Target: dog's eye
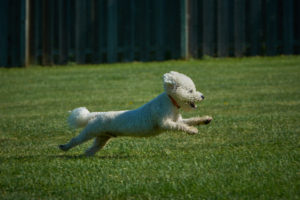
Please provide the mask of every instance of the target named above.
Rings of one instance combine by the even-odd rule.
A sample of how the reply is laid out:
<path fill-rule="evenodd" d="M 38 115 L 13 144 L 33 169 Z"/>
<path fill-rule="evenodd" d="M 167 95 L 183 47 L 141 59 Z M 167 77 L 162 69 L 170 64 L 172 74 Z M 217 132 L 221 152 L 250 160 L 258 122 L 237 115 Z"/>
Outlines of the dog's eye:
<path fill-rule="evenodd" d="M 193 93 L 193 90 L 189 90 L 189 93 Z"/>

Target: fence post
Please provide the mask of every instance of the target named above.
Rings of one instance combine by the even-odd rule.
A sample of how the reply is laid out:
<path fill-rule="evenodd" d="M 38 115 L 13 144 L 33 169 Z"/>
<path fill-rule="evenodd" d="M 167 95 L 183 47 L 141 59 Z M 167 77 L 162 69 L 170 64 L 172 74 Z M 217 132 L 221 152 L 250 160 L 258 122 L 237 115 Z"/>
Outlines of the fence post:
<path fill-rule="evenodd" d="M 21 32 L 20 39 L 20 61 L 21 66 L 28 66 L 29 62 L 29 11 L 30 13 L 29 6 L 29 0 L 22 0 L 21 3 L 21 29 L 20 34 Z"/>
<path fill-rule="evenodd" d="M 189 16 L 188 9 L 188 4 L 189 0 L 180 0 L 181 16 L 181 36 L 180 34 L 181 42 L 181 46 L 180 44 L 181 50 L 181 58 L 187 59 L 189 55 L 188 54 L 188 40 L 189 42 L 188 33 L 188 14 Z"/>

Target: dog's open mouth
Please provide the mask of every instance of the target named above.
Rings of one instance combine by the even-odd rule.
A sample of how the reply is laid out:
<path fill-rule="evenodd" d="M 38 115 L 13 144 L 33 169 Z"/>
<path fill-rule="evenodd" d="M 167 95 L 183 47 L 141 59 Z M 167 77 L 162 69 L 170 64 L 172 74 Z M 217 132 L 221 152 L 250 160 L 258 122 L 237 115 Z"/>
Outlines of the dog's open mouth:
<path fill-rule="evenodd" d="M 188 102 L 190 106 L 190 107 L 195 108 L 197 107 L 195 103 L 193 102 Z"/>

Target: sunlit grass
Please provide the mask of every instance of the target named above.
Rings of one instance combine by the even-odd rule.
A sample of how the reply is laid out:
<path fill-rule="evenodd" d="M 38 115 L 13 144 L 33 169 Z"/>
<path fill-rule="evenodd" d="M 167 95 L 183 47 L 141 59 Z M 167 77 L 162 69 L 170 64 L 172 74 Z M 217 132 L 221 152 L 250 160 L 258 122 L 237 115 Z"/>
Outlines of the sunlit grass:
<path fill-rule="evenodd" d="M 300 56 L 285 57 L 229 59 L 209 59 L 189 61 L 177 61 L 104 65 L 44 67 L 32 67 L 24 69 L 0 69 L 0 199 L 188 199 L 300 199 L 300 193 L 300 75 Z M 162 92 L 162 75 L 171 70 L 178 71 L 191 76 L 197 87 L 206 97 L 197 111 L 182 114 L 186 116 L 203 115 L 212 115 L 214 120 L 210 125 L 199 127 L 199 135 L 192 136 L 179 132 L 167 132 L 154 138 L 115 138 L 93 158 L 85 158 L 80 156 L 90 143 L 79 146 L 66 153 L 58 150 L 57 145 L 65 142 L 78 133 L 69 129 L 66 123 L 67 111 L 80 106 L 85 106 L 92 111 L 120 110 L 137 108 L 155 97 Z"/>

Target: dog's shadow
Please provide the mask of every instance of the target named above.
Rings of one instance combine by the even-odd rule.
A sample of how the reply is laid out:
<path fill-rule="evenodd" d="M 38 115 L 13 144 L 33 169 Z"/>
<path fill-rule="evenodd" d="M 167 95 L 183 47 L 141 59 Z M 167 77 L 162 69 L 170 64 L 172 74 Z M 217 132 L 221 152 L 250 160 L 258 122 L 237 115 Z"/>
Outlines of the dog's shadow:
<path fill-rule="evenodd" d="M 127 155 L 112 155 L 96 156 L 98 155 L 92 156 L 86 156 L 82 154 L 80 155 L 53 155 L 47 156 L 50 158 L 55 159 L 59 158 L 57 159 L 69 159 L 73 160 L 82 159 L 129 159 L 134 157 L 135 156 Z"/>
<path fill-rule="evenodd" d="M 38 154 L 36 155 L 28 155 L 4 156 L 0 156 L 0 163 L 3 163 L 15 160 L 26 162 L 30 162 L 38 160 L 44 160 L 42 159 L 53 160 L 59 159 L 68 160 L 73 160 L 90 159 L 94 159 L 92 160 L 98 159 L 102 160 L 109 159 L 113 160 L 128 159 L 134 158 L 136 156 L 126 155 L 104 155 L 87 157 L 87 156 L 80 154 L 82 155 L 46 155 Z"/>

